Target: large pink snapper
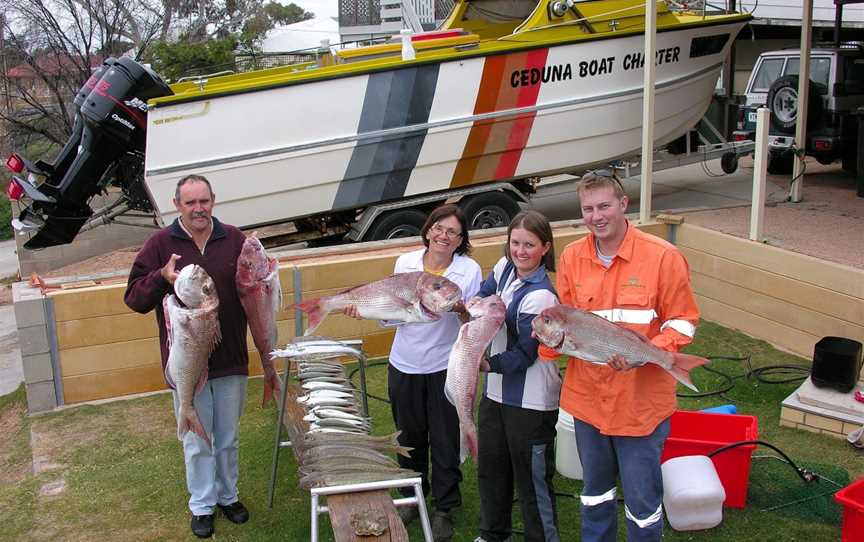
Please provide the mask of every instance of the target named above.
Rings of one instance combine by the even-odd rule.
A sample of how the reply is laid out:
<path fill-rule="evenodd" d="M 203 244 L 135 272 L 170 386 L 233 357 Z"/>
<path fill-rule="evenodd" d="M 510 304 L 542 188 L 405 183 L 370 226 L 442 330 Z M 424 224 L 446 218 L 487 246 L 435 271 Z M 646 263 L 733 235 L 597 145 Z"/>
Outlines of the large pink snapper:
<path fill-rule="evenodd" d="M 415 272 L 395 274 L 381 280 L 349 289 L 334 295 L 304 301 L 293 306 L 308 314 L 308 327 L 304 335 L 310 336 L 330 312 L 344 309 L 347 305 L 354 305 L 362 319 L 391 320 L 409 323 L 430 322 L 440 319 L 440 313 L 450 311 L 461 299 L 461 288 L 447 278 L 429 273 L 419 271 Z"/>
<path fill-rule="evenodd" d="M 279 277 L 278 260 L 268 257 L 262 245 L 254 233 L 245 240 L 237 263 L 236 284 L 241 304 L 245 312 L 254 343 L 259 353 L 264 371 L 264 389 L 262 407 L 268 403 L 275 391 L 279 391 L 279 382 L 271 356 L 277 345 L 278 333 L 275 316 L 282 306 L 282 295 Z"/>
<path fill-rule="evenodd" d="M 190 430 L 210 444 L 209 438 L 194 407 L 193 401 L 195 396 L 207 382 L 209 357 L 221 338 L 218 314 L 219 301 L 214 282 L 204 269 L 197 265 L 187 265 L 181 269 L 174 284 L 174 294 L 164 296 L 163 307 L 168 338 L 169 356 L 165 371 L 166 381 L 177 391 L 179 406 L 177 418 L 178 424 L 178 438 L 182 440 L 184 434 Z"/>
<path fill-rule="evenodd" d="M 444 392 L 447 398 L 456 409 L 460 425 L 460 459 L 464 462 L 469 452 L 476 462 L 478 446 L 476 426 L 474 422 L 474 406 L 480 365 L 487 348 L 497 333 L 505 319 L 506 306 L 498 295 L 491 295 L 482 299 L 468 309 L 473 319 L 461 326 L 457 339 L 452 348 L 449 358 Z"/>
<path fill-rule="evenodd" d="M 560 353 L 598 364 L 605 364 L 616 354 L 621 355 L 629 366 L 636 367 L 649 363 L 653 363 L 663 368 L 677 380 L 694 391 L 698 391 L 690 379 L 689 370 L 709 362 L 706 358 L 680 353 L 675 353 L 663 350 L 654 345 L 648 338 L 632 330 L 616 325 L 595 314 L 565 305 L 557 305 L 542 311 L 532 322 L 534 334 L 540 342 Z"/>

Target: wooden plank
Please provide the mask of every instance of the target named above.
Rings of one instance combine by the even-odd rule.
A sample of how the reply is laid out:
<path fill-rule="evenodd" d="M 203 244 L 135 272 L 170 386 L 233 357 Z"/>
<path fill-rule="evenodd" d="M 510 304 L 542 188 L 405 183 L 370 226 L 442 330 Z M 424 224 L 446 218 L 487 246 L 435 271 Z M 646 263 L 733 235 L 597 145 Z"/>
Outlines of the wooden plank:
<path fill-rule="evenodd" d="M 864 271 L 859 269 L 823 260 L 739 238 L 685 223 L 679 229 L 677 242 L 679 246 L 700 250 L 754 267 L 836 291 L 852 297 L 864 298 Z"/>
<path fill-rule="evenodd" d="M 391 498 L 387 490 L 372 491 L 330 495 L 326 497 L 329 510 L 330 520 L 336 542 L 356 542 L 388 541 L 395 542 L 400 541 L 409 542 L 408 534 L 398 514 Z M 387 517 L 389 527 L 388 531 L 377 537 L 368 536 L 358 537 L 350 523 L 351 515 L 365 511 L 381 512 Z"/>
<path fill-rule="evenodd" d="M 380 257 L 358 257 L 354 254 L 353 257 L 340 261 L 315 264 L 302 264 L 298 265 L 301 271 L 301 283 L 304 294 L 314 290 L 333 289 L 341 289 L 378 280 L 392 274 L 396 258 L 392 256 Z"/>
<path fill-rule="evenodd" d="M 694 292 L 699 295 L 724 302 L 724 304 L 781 324 L 787 327 L 819 337 L 828 336 L 840 336 L 852 338 L 856 340 L 864 340 L 864 325 L 845 321 L 794 304 L 705 275 L 693 273 Z"/>
<path fill-rule="evenodd" d="M 123 297 L 125 290 L 125 285 L 108 285 L 76 290 L 58 290 L 49 292 L 48 295 L 53 301 L 55 320 L 59 322 L 84 318 L 129 313 L 130 309 L 124 304 Z"/>
<path fill-rule="evenodd" d="M 157 360 L 157 363 L 143 366 L 76 376 L 63 377 L 64 403 L 70 404 L 93 400 L 102 399 L 144 392 L 166 389 L 161 365 Z"/>
<path fill-rule="evenodd" d="M 130 311 L 124 314 L 77 319 L 56 322 L 57 345 L 60 350 L 70 349 L 107 344 L 120 343 L 140 339 L 158 337 L 158 328 L 153 314 L 144 315 Z"/>
<path fill-rule="evenodd" d="M 819 286 L 753 267 L 699 250 L 684 247 L 682 251 L 687 259 L 692 272 L 708 276 L 800 306 L 849 322 L 856 323 L 864 322 L 864 299 L 856 298 Z"/>
<path fill-rule="evenodd" d="M 59 351 L 61 374 L 65 377 L 82 375 L 151 365 L 155 363 L 160 363 L 161 357 L 157 338 L 148 338 L 118 343 L 90 346 Z"/>
<path fill-rule="evenodd" d="M 811 360 L 815 343 L 822 338 L 761 317 L 738 308 L 727 305 L 720 301 L 696 294 L 696 298 L 702 314 L 702 318 L 745 333 L 755 338 L 767 341 L 782 350 L 788 351 Z"/>

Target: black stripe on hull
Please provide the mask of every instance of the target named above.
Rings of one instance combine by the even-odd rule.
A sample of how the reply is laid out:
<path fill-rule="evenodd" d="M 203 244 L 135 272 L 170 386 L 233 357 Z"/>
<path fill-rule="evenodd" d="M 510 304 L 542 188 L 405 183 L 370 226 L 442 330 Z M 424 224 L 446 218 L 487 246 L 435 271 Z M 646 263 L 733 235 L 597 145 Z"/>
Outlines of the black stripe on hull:
<path fill-rule="evenodd" d="M 365 139 L 354 148 L 344 177 L 339 186 L 332 208 L 348 208 L 373 202 L 403 197 L 410 175 L 417 161 L 428 130 L 418 129 L 399 138 L 386 137 Z M 369 77 L 358 129 L 358 134 L 427 123 L 437 82 L 439 64 L 373 74 Z"/>

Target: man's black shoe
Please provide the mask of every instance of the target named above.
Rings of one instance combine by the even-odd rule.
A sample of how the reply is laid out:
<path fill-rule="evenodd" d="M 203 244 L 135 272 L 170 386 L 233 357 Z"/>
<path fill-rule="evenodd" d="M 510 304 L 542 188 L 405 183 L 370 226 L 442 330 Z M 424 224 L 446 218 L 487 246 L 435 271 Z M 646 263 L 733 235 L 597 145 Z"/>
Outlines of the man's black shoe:
<path fill-rule="evenodd" d="M 193 515 L 191 521 L 191 530 L 194 535 L 199 538 L 210 538 L 214 532 L 214 514 L 209 514 L 207 515 Z"/>
<path fill-rule="evenodd" d="M 245 506 L 239 501 L 233 503 L 228 505 L 217 504 L 218 507 L 230 522 L 237 524 L 241 524 L 247 522 L 249 519 L 249 513 Z"/>

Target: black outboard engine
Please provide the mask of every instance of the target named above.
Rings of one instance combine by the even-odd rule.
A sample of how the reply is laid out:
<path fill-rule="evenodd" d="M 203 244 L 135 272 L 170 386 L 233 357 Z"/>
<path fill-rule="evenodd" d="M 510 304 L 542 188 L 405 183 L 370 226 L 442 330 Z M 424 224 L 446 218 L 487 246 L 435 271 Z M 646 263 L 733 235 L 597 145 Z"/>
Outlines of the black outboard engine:
<path fill-rule="evenodd" d="M 45 177 L 45 182 L 36 186 L 20 179 L 14 180 L 32 202 L 19 216 L 15 229 L 39 231 L 23 246 L 29 250 L 70 243 L 94 213 L 87 202 L 110 183 L 120 161 L 133 154 L 140 164 L 145 150 L 147 99 L 173 94 L 170 88 L 151 70 L 128 58 L 108 59 L 76 94 L 75 104 L 80 105 L 71 136 L 51 165 L 41 162 L 31 163 L 21 160 L 30 172 Z"/>

